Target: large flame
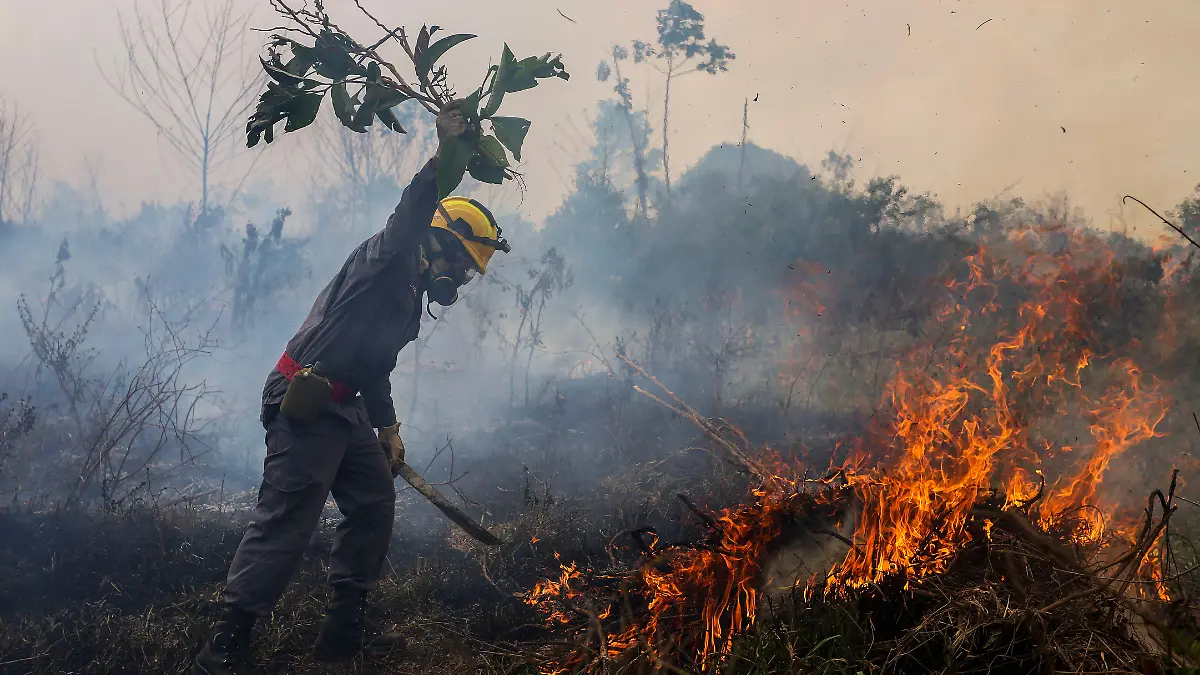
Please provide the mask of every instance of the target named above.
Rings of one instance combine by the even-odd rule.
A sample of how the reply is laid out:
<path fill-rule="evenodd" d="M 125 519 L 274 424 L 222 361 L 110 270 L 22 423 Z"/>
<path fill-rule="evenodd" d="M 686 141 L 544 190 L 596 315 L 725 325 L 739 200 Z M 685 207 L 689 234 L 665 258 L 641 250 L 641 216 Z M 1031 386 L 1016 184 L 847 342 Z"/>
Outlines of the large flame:
<path fill-rule="evenodd" d="M 1083 235 L 1031 230 L 965 257 L 962 268 L 943 284 L 915 343 L 895 362 L 871 431 L 853 442 L 850 458 L 841 468 L 845 487 L 860 508 L 849 555 L 810 587 L 838 594 L 898 577 L 911 584 L 946 570 L 972 535 L 967 527 L 980 500 L 999 495 L 1007 506 L 1037 501 L 1030 512 L 1043 525 L 1081 543 L 1099 543 L 1113 524 L 1113 504 L 1101 501 L 1103 480 L 1113 461 L 1133 446 L 1154 436 L 1167 411 L 1166 397 L 1130 356 L 1130 339 L 1109 336 L 1105 316 L 1120 281 L 1112 250 Z M 646 612 L 607 642 L 610 657 L 640 643 L 650 654 L 689 649 L 701 669 L 709 666 L 711 656 L 728 650 L 733 635 L 753 623 L 758 599 L 755 582 L 798 487 L 798 466 L 785 466 L 754 490 L 752 502 L 718 513 L 717 545 L 674 553 L 641 566 L 636 591 L 649 600 Z M 560 579 L 539 587 L 527 600 L 546 609 L 551 620 L 561 620 L 561 603 L 578 597 L 580 580 L 576 568 L 565 565 Z M 811 326 L 828 309 L 819 297 L 789 298 L 789 315 Z M 780 376 L 792 387 L 813 367 L 810 358 L 794 351 Z M 681 626 L 698 613 L 703 631 L 689 643 Z M 1153 554 L 1143 564 L 1146 578 L 1162 579 Z M 824 270 L 816 270 L 802 291 L 821 290 Z M 1046 236 L 1062 236 L 1065 246 L 1047 253 Z M 1159 583 L 1154 592 L 1165 598 L 1165 585 Z M 1133 531 L 1117 527 L 1118 538 Z M 1047 486 L 1042 475 L 1058 477 Z M 803 340 L 814 334 L 798 329 Z"/>

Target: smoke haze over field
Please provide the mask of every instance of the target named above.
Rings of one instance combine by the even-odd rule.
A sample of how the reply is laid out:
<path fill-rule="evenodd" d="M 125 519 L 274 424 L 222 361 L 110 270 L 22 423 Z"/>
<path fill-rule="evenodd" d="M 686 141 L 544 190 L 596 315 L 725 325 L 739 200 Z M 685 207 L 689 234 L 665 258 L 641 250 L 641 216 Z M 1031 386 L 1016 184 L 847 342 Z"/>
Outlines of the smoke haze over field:
<path fill-rule="evenodd" d="M 512 245 L 440 320 L 426 319 L 420 339 L 402 352 L 392 380 L 394 398 L 415 457 L 429 457 L 448 434 L 472 434 L 504 422 L 568 418 L 600 425 L 622 368 L 615 355 L 630 353 L 705 413 L 781 411 L 761 432 L 790 434 L 812 415 L 853 416 L 876 408 L 887 374 L 888 352 L 865 334 L 918 336 L 931 275 L 950 272 L 970 241 L 1034 222 L 1080 223 L 1046 195 L 1062 193 L 1103 231 L 1128 192 L 1168 210 L 1192 193 L 1200 108 L 1188 78 L 1200 48 L 1187 40 L 1200 13 L 1184 3 L 1159 3 L 1139 13 L 1118 2 L 1022 4 L 877 2 L 849 5 L 699 2 L 708 35 L 737 53 L 727 73 L 678 76 L 672 89 L 671 163 L 674 193 L 667 194 L 661 152 L 663 77 L 648 64 L 623 61 L 633 100 L 631 115 L 614 102 L 613 81 L 597 82 L 597 64 L 618 44 L 655 39 L 657 5 L 631 0 L 597 4 L 565 0 L 507 3 L 463 0 L 454 7 L 370 2 L 384 21 L 481 34 L 446 57 L 461 96 L 507 40 L 519 56 L 562 50 L 571 77 L 505 99 L 503 113 L 533 119 L 523 167 L 527 191 L 466 182 L 461 190 L 493 206 Z M 130 27 L 137 6 L 151 17 L 162 0 L 53 1 L 0 4 L 0 62 L 34 64 L 7 69 L 0 96 L 28 122 L 40 148 L 41 178 L 30 217 L 0 216 L 0 390 L 40 400 L 50 430 L 72 388 L 89 390 L 95 414 L 69 410 L 80 430 L 112 412 L 128 368 L 150 362 L 188 385 L 210 387 L 195 411 L 215 452 L 202 465 L 256 481 L 261 430 L 256 419 L 263 378 L 322 288 L 357 244 L 380 228 L 412 175 L 437 146 L 428 115 L 411 105 L 399 108 L 407 137 L 354 134 L 339 127 L 327 105 L 313 127 L 246 150 L 238 114 L 232 162 L 210 172 L 216 205 L 257 161 L 229 211 L 199 218 L 186 204 L 200 200 L 199 184 L 163 138 L 104 81 L 123 66 L 119 14 Z M 848 324 L 870 326 L 857 346 L 794 312 L 801 276 L 814 272 L 853 280 L 820 289 L 819 303 L 834 306 Z M 189 340 L 211 326 L 222 347 L 212 354 L 147 347 L 141 331 L 165 321 L 189 322 Z M 279 24 L 267 0 L 192 0 L 198 32 L 205 10 L 231 3 L 260 28 Z M 838 383 L 798 365 L 797 349 L 816 349 L 823 338 L 840 346 L 821 359 L 846 361 Z M 365 42 L 379 33 L 348 0 L 329 0 L 334 20 Z M 255 31 L 230 62 L 255 74 L 265 35 Z M 645 148 L 647 212 L 639 213 L 634 148 Z M 1162 233 L 1142 212 L 1129 212 L 1130 235 Z M 745 99 L 749 99 L 749 144 L 738 145 Z M 1188 227 L 1200 221 L 1200 205 L 1193 204 Z M 1148 254 L 1132 244 L 1121 255 Z"/>
<path fill-rule="evenodd" d="M 676 85 L 679 111 L 672 125 L 676 167 L 690 165 L 713 143 L 738 139 L 743 96 L 759 99 L 750 106 L 751 141 L 811 164 L 830 148 L 846 149 L 868 174 L 901 174 L 910 185 L 933 191 L 951 208 L 990 197 L 1011 185 L 1026 197 L 1064 190 L 1104 228 L 1119 210 L 1121 194 L 1134 193 L 1152 203 L 1170 204 L 1200 181 L 1194 158 L 1200 139 L 1200 101 L 1190 85 L 1200 49 L 1194 38 L 1200 7 L 1186 0 L 1134 4 L 1117 0 L 989 3 L 960 1 L 819 3 L 759 0 L 699 3 L 713 33 L 739 56 L 725 77 L 686 77 Z M 153 130 L 106 87 L 95 66 L 121 56 L 115 13 L 132 9 L 133 0 L 10 0 L 0 4 L 0 63 L 8 64 L 0 92 L 32 116 L 41 139 L 44 178 L 84 182 L 83 156 L 99 158 L 102 191 L 110 209 L 128 214 L 145 198 L 173 201 L 185 196 L 186 177 L 167 150 L 152 143 Z M 504 39 L 521 52 L 563 51 L 573 77 L 569 86 L 543 87 L 513 106 L 535 120 L 526 167 L 528 187 L 520 212 L 536 220 L 554 209 L 573 180 L 574 157 L 557 147 L 571 125 L 585 126 L 581 114 L 609 91 L 594 79 L 595 66 L 614 42 L 653 37 L 655 5 L 636 0 L 595 3 L 572 0 L 533 0 L 516 4 L 479 0 L 461 0 L 453 4 L 375 3 L 384 20 L 412 26 L 427 22 L 482 35 L 454 58 L 475 62 L 498 53 Z M 294 206 L 311 182 L 313 168 L 290 137 L 265 152 L 260 168 L 272 170 L 276 185 L 288 184 Z M 634 95 L 656 115 L 659 85 L 646 72 L 634 75 Z M 274 26 L 265 1 L 237 0 L 242 7 L 256 12 L 255 26 Z M 1155 226 L 1138 212 L 1126 218 L 1144 232 Z M 329 3 L 336 15 L 354 16 L 350 2 Z M 259 34 L 249 37 L 250 59 L 261 41 Z"/>

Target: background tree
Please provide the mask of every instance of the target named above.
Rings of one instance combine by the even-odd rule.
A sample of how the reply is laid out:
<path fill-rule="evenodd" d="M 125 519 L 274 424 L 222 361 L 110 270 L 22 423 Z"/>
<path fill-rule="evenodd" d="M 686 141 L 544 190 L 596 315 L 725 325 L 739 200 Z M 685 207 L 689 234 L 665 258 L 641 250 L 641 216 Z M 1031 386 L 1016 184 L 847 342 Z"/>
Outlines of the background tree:
<path fill-rule="evenodd" d="M 672 0 L 666 9 L 657 12 L 658 36 L 655 46 L 640 42 L 634 42 L 634 58 L 639 60 L 653 57 L 665 63 L 665 68 L 659 67 L 665 78 L 662 139 L 664 178 L 667 198 L 670 199 L 671 181 L 669 159 L 669 113 L 672 81 L 679 76 L 702 72 L 714 74 L 727 71 L 728 63 L 735 58 L 735 54 L 715 40 L 706 38 L 703 15 L 690 4 L 681 0 Z"/>
<path fill-rule="evenodd" d="M 584 159 L 576 166 L 576 180 L 582 171 L 592 180 L 611 183 L 618 191 L 632 195 L 634 200 L 646 191 L 653 191 L 659 182 L 654 174 L 661 169 L 661 150 L 655 149 L 647 151 L 653 130 L 649 123 L 646 111 L 632 111 L 625 108 L 620 101 L 609 100 L 598 103 L 595 116 L 591 123 L 592 138 L 589 146 L 576 154 L 586 154 Z"/>
<path fill-rule="evenodd" d="M 198 218 L 209 219 L 215 177 L 236 157 L 244 120 L 251 107 L 259 79 L 244 52 L 250 14 L 235 11 L 235 0 L 217 0 L 198 9 L 196 0 L 153 0 L 152 8 L 135 1 L 130 15 L 118 11 L 121 41 L 125 51 L 124 63 L 115 64 L 110 73 L 100 69 L 110 87 L 127 103 L 153 124 L 159 135 L 197 177 L 200 183 Z"/>
<path fill-rule="evenodd" d="M 649 128 L 645 121 L 645 113 L 635 110 L 628 80 L 621 71 L 621 62 L 631 57 L 629 50 L 622 46 L 617 45 L 613 46 L 611 63 L 603 60 L 599 65 L 597 71 L 597 79 L 604 83 L 611 77 L 615 77 L 614 91 L 617 96 L 617 107 L 620 111 L 629 135 L 632 161 L 637 198 L 637 211 L 643 221 L 648 219 L 648 202 L 650 162 L 647 155 Z M 641 58 L 641 51 L 636 58 Z"/>
<path fill-rule="evenodd" d="M 38 141 L 31 122 L 20 111 L 16 105 L 0 100 L 0 226 L 8 223 L 27 222 L 32 216 L 38 176 Z"/>
<path fill-rule="evenodd" d="M 644 220 L 647 216 L 650 164 L 657 164 L 658 159 L 649 157 L 645 145 L 640 140 L 642 130 L 649 126 L 638 123 L 628 80 L 621 72 L 621 62 L 631 58 L 635 64 L 651 63 L 665 78 L 661 159 L 664 177 L 665 196 L 669 201 L 671 189 L 669 161 L 669 120 L 671 85 L 676 78 L 690 73 L 705 72 L 712 74 L 727 71 L 728 65 L 736 56 L 728 47 L 706 37 L 703 15 L 687 2 L 672 0 L 667 8 L 657 12 L 658 35 L 655 44 L 634 40 L 630 49 L 620 45 L 614 45 L 611 61 L 601 61 L 597 71 L 597 79 L 603 82 L 614 76 L 618 103 L 623 110 L 632 144 L 639 212 Z M 662 61 L 663 65 L 657 65 L 653 61 Z"/>

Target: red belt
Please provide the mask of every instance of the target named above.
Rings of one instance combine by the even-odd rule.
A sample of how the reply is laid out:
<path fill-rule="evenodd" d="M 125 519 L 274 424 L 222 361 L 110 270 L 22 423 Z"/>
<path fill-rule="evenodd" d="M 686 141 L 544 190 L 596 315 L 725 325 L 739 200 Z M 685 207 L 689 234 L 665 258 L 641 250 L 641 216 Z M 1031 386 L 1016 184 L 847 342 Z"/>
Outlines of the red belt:
<path fill-rule="evenodd" d="M 277 370 L 289 381 L 300 371 L 304 368 L 285 352 L 280 358 L 276 366 Z M 332 398 L 334 402 L 340 404 L 355 396 L 358 392 L 352 388 L 339 382 L 335 382 L 331 381 L 332 389 Z"/>

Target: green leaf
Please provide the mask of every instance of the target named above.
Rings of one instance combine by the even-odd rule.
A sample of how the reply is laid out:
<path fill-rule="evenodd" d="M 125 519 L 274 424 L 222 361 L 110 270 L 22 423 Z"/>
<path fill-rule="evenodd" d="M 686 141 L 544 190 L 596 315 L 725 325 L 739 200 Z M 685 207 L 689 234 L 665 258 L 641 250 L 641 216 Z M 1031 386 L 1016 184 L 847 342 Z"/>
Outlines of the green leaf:
<path fill-rule="evenodd" d="M 293 98 L 291 92 L 272 81 L 268 83 L 267 91 L 260 95 L 255 111 L 247 123 L 247 147 L 254 147 L 265 134 L 265 139 L 268 144 L 273 140 L 273 125 L 287 116 L 287 107 Z"/>
<path fill-rule="evenodd" d="M 561 61 L 561 54 L 553 57 L 548 53 L 539 59 L 534 74 L 537 79 L 543 79 L 553 77 L 557 77 L 565 80 L 569 80 L 569 75 L 566 71 Z"/>
<path fill-rule="evenodd" d="M 403 134 L 407 132 L 402 126 L 391 108 L 377 110 L 376 114 L 380 120 L 385 126 L 394 132 Z"/>
<path fill-rule="evenodd" d="M 409 96 L 404 93 L 383 85 L 368 83 L 363 102 L 351 121 L 356 126 L 365 128 L 371 125 L 373 118 L 377 116 L 380 111 L 388 111 L 395 106 L 407 100 Z M 399 125 L 397 121 L 394 128 L 389 121 L 380 116 L 380 120 L 395 130 Z"/>
<path fill-rule="evenodd" d="M 468 170 L 471 176 L 480 182 L 501 185 L 506 177 L 505 168 L 493 162 L 482 153 L 472 158 L 468 165 Z"/>
<path fill-rule="evenodd" d="M 352 118 L 350 128 L 361 128 L 365 131 L 372 123 L 378 108 L 377 102 L 367 99 L 359 107 Z"/>
<path fill-rule="evenodd" d="M 260 61 L 267 74 L 274 80 L 284 86 L 300 88 L 306 80 L 303 77 L 297 76 L 278 66 L 264 59 L 260 56 Z"/>
<path fill-rule="evenodd" d="M 367 78 L 372 82 L 378 82 L 382 74 L 380 65 L 377 62 L 373 61 L 367 65 Z"/>
<path fill-rule="evenodd" d="M 283 67 L 287 72 L 298 77 L 303 77 L 311 70 L 317 59 L 315 49 L 294 43 L 290 46 L 294 57 Z"/>
<path fill-rule="evenodd" d="M 493 136 L 485 136 L 478 143 L 478 152 L 471 160 L 468 166 L 469 171 L 473 177 L 482 182 L 494 184 L 502 184 L 507 175 L 508 160 L 503 147 L 499 140 Z"/>
<path fill-rule="evenodd" d="M 513 155 L 517 161 L 521 161 L 521 149 L 531 124 L 529 120 L 516 117 L 491 117 L 491 123 L 496 137 Z"/>
<path fill-rule="evenodd" d="M 498 111 L 509 84 L 509 80 L 514 72 L 516 65 L 516 60 L 509 46 L 505 43 L 500 65 L 496 73 L 488 103 L 481 113 L 481 118 L 489 118 Z"/>
<path fill-rule="evenodd" d="M 317 58 L 316 70 L 318 74 L 333 80 L 342 80 L 352 74 L 359 75 L 366 75 L 368 70 L 353 59 L 336 35 L 324 31 L 317 40 L 313 49 Z"/>
<path fill-rule="evenodd" d="M 482 89 L 478 89 L 463 99 L 462 99 L 459 105 L 459 109 L 466 121 L 473 122 L 479 120 L 479 111 L 478 107 L 482 94 Z"/>
<path fill-rule="evenodd" d="M 414 54 L 418 66 L 420 65 L 428 48 L 432 32 L 427 25 L 423 25 L 415 42 L 414 47 Z M 436 30 L 436 25 L 433 30 Z"/>
<path fill-rule="evenodd" d="M 343 125 L 358 133 L 365 133 L 367 130 L 365 126 L 354 125 L 355 109 L 355 99 L 350 96 L 345 82 L 337 82 L 331 88 L 330 93 L 335 115 Z"/>
<path fill-rule="evenodd" d="M 537 57 L 528 57 L 515 64 L 512 74 L 509 77 L 505 88 L 508 93 L 514 93 L 537 87 L 537 79 L 534 73 L 538 66 L 538 61 Z"/>
<path fill-rule="evenodd" d="M 497 165 L 507 168 L 509 164 L 504 148 L 500 141 L 494 136 L 484 136 L 479 143 L 480 154 L 485 155 Z"/>
<path fill-rule="evenodd" d="M 348 63 L 334 57 L 329 60 L 321 59 L 316 63 L 316 73 L 332 80 L 342 80 L 352 74 L 352 60 Z"/>
<path fill-rule="evenodd" d="M 439 198 L 449 197 L 460 184 L 467 170 L 468 165 L 476 152 L 477 146 L 475 140 L 464 135 L 447 139 L 439 152 L 439 157 L 436 181 L 438 186 Z"/>
<path fill-rule="evenodd" d="M 294 97 L 288 104 L 288 119 L 285 128 L 285 132 L 293 132 L 310 125 L 316 117 L 323 99 L 322 95 L 314 93 L 303 93 Z"/>
<path fill-rule="evenodd" d="M 381 109 L 388 109 L 407 101 L 410 97 L 408 94 L 384 85 L 368 84 L 364 102 L 370 101 L 376 103 L 377 107 Z"/>
<path fill-rule="evenodd" d="M 418 55 L 418 72 L 423 76 L 427 75 L 429 71 L 448 50 L 461 43 L 478 36 L 471 34 L 455 34 L 443 38 L 428 46 L 427 50 L 422 50 Z"/>

